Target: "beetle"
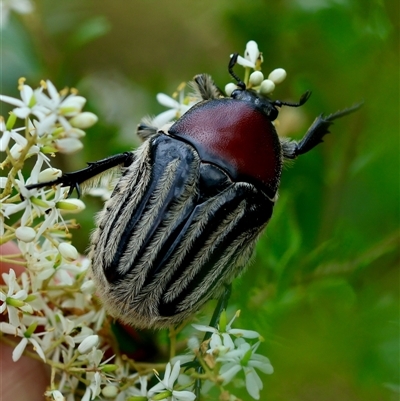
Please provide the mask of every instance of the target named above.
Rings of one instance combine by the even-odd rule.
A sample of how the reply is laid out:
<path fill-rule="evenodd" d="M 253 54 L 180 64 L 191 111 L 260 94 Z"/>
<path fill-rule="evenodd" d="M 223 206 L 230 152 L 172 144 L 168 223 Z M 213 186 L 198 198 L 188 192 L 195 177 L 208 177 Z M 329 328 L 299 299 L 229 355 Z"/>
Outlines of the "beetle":
<path fill-rule="evenodd" d="M 229 97 L 224 97 L 209 75 L 202 74 L 195 77 L 194 86 L 201 100 L 171 125 L 158 129 L 142 122 L 138 128 L 138 135 L 145 141 L 136 151 L 121 153 L 93 163 L 81 170 L 65 174 L 51 182 L 30 185 L 29 189 L 59 184 L 78 190 L 84 182 L 119 165 L 122 172 L 110 198 L 96 218 L 97 229 L 92 233 L 90 254 L 93 276 L 100 296 L 109 312 L 124 322 L 140 328 L 165 327 L 178 324 L 198 310 L 211 298 L 221 299 L 213 320 L 217 319 L 219 311 L 226 305 L 232 281 L 243 272 L 251 257 L 256 243 L 271 217 L 276 200 L 284 161 L 306 153 L 322 141 L 333 121 L 356 110 L 359 104 L 327 116 L 319 115 L 299 142 L 279 138 L 273 124 L 282 106 L 299 107 L 309 99 L 310 92 L 304 93 L 297 104 L 270 99 L 246 87 L 233 71 L 238 55 L 234 54 L 229 61 L 228 70 L 238 86 Z"/>

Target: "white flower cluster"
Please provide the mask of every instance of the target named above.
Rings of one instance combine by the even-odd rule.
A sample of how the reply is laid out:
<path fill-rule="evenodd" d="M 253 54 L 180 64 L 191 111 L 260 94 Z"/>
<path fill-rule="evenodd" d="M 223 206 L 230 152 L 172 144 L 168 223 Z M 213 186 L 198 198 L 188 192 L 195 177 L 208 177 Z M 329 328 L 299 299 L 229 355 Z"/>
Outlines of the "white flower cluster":
<path fill-rule="evenodd" d="M 68 188 L 60 187 L 27 190 L 26 186 L 33 183 L 52 181 L 61 176 L 61 172 L 51 166 L 49 154 L 74 152 L 82 147 L 80 139 L 86 134 L 83 130 L 97 122 L 97 117 L 92 113 L 82 111 L 86 100 L 74 90 L 58 91 L 50 81 L 42 82 L 39 88 L 33 90 L 22 78 L 19 82 L 20 99 L 0 94 L 0 101 L 14 106 L 6 121 L 0 116 L 0 154 L 3 155 L 0 167 L 7 175 L 0 178 L 0 245 L 13 241 L 19 252 L 0 256 L 0 263 L 19 267 L 3 272 L 0 287 L 0 341 L 13 347 L 12 360 L 17 362 L 23 354 L 42 361 L 52 368 L 46 397 L 50 400 L 82 401 L 113 399 L 120 401 L 172 400 L 179 401 L 192 401 L 195 397 L 196 380 L 204 381 L 203 392 L 213 385 L 224 393 L 234 377 L 243 375 L 245 386 L 251 397 L 259 399 L 263 384 L 256 370 L 269 374 L 274 371 L 268 359 L 256 353 L 262 337 L 254 331 L 231 328 L 236 316 L 227 324 L 225 312 L 221 316 L 218 329 L 209 326 L 193 325 L 198 331 L 211 333 L 211 338 L 195 350 L 192 346 L 189 355 L 177 357 L 167 364 L 138 364 L 112 347 L 111 322 L 96 296 L 93 282 L 88 274 L 90 261 L 79 254 L 72 243 L 70 230 L 79 226 L 74 219 L 66 219 L 65 214 L 78 212 L 84 209 L 84 203 L 77 199 L 68 199 Z M 159 127 L 179 117 L 199 100 L 185 95 L 182 85 L 173 97 L 162 94 L 157 95 L 158 101 L 171 109 L 154 118 L 152 125 Z M 182 371 L 181 362 L 195 359 L 204 368 L 204 374 L 193 368 Z M 255 57 L 251 51 L 250 56 L 256 70 L 260 62 L 260 53 Z M 28 158 L 33 160 L 31 172 L 24 167 Z M 155 369 L 166 371 L 162 380 Z M 255 85 L 250 75 L 246 85 Z M 255 47 L 249 43 L 246 52 Z M 170 354 L 176 355 L 173 348 Z"/>
<path fill-rule="evenodd" d="M 247 43 L 244 57 L 239 56 L 236 62 L 246 68 L 244 82 L 247 88 L 255 90 L 265 96 L 270 94 L 275 90 L 276 85 L 284 81 L 287 75 L 286 71 L 284 69 L 280 68 L 275 69 L 269 74 L 267 79 L 264 79 L 264 75 L 261 71 L 261 65 L 263 61 L 262 53 L 259 51 L 257 43 L 254 41 L 250 41 Z M 228 96 L 236 89 L 236 84 L 230 83 L 225 86 L 225 91 Z M 251 73 L 249 72 L 255 70 Z"/>
<path fill-rule="evenodd" d="M 262 355 L 255 353 L 263 339 L 261 335 L 255 331 L 232 328 L 233 321 L 239 316 L 239 310 L 234 316 L 228 324 L 226 324 L 226 313 L 223 311 L 220 318 L 218 329 L 213 327 L 193 324 L 193 327 L 200 331 L 212 333 L 206 353 L 207 357 L 212 356 L 212 362 L 210 363 L 209 358 L 205 358 L 206 362 L 214 367 L 218 373 L 219 380 L 222 380 L 222 385 L 226 385 L 242 371 L 244 375 L 246 388 L 249 394 L 255 399 L 261 398 L 259 392 L 263 388 L 263 384 L 255 369 L 267 374 L 273 374 L 273 368 L 268 358 Z M 244 339 L 259 340 L 252 345 Z"/>
<path fill-rule="evenodd" d="M 244 57 L 238 55 L 237 63 L 245 68 L 245 74 L 243 82 L 246 84 L 246 88 L 254 90 L 265 96 L 270 95 L 275 89 L 276 85 L 284 81 L 287 75 L 286 71 L 282 68 L 276 68 L 269 74 L 267 79 L 264 79 L 264 75 L 261 71 L 261 65 L 263 61 L 262 53 L 259 50 L 257 43 L 254 41 L 249 41 L 246 46 Z M 179 118 L 187 111 L 201 100 L 192 94 L 192 95 L 185 96 L 184 90 L 186 85 L 182 83 L 171 97 L 163 93 L 157 93 L 157 99 L 160 104 L 169 109 L 161 113 L 152 119 L 150 125 L 157 128 L 161 128 L 166 124 L 170 123 Z M 237 83 L 228 83 L 225 87 L 225 92 L 228 97 L 237 87 Z"/>

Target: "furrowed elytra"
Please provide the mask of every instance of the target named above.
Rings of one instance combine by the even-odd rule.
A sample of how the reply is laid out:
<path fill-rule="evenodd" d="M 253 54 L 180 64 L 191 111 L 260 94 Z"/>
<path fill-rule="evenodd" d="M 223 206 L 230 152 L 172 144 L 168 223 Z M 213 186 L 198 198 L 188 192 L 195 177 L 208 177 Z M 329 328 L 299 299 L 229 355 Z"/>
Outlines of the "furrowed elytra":
<path fill-rule="evenodd" d="M 100 296 L 111 315 L 139 328 L 166 327 L 180 323 L 197 311 L 211 298 L 220 299 L 212 324 L 217 324 L 219 311 L 226 306 L 232 281 L 244 270 L 253 252 L 256 242 L 271 217 L 276 199 L 284 160 L 293 159 L 309 151 L 322 141 L 333 121 L 358 109 L 360 104 L 326 116 L 318 116 L 300 142 L 279 138 L 272 122 L 277 118 L 280 106 L 300 107 L 310 98 L 310 92 L 304 93 L 297 104 L 270 99 L 247 87 L 233 71 L 238 55 L 234 53 L 227 67 L 237 86 L 229 97 L 224 97 L 209 75 L 202 74 L 195 77 L 194 86 L 201 100 L 171 125 L 160 129 L 144 123 L 139 125 L 138 135 L 145 141 L 137 150 L 120 154 L 92 163 L 80 171 L 65 174 L 52 182 L 33 184 L 29 188 L 57 185 L 68 186 L 79 191 L 80 184 L 114 167 L 122 166 L 122 173 L 109 200 L 96 218 L 97 228 L 91 238 L 92 271 Z"/>

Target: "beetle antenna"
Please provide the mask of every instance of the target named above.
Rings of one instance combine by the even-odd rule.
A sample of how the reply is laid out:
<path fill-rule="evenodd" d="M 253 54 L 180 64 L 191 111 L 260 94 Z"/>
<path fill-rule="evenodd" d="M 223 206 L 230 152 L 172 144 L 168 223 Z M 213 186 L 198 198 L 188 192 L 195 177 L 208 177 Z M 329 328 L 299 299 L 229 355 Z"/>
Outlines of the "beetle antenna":
<path fill-rule="evenodd" d="M 285 102 L 278 100 L 274 101 L 273 104 L 275 106 L 282 107 L 280 106 L 286 105 L 284 106 L 297 107 L 301 106 L 310 98 L 311 94 L 311 91 L 305 91 L 307 92 L 303 93 L 298 103 L 286 102 Z"/>
<path fill-rule="evenodd" d="M 244 90 L 246 89 L 246 85 L 236 74 L 233 70 L 233 67 L 236 65 L 238 56 L 239 56 L 238 53 L 234 53 L 231 57 L 229 62 L 228 69 L 230 75 L 237 81 L 237 85 L 240 89 Z"/>

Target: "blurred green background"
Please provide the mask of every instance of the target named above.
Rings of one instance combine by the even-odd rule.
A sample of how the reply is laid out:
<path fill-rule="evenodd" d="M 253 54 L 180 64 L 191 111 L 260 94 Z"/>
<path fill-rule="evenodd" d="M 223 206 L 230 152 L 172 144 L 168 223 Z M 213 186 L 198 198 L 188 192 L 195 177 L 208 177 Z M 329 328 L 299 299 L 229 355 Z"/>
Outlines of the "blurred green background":
<path fill-rule="evenodd" d="M 17 97 L 17 79 L 22 76 L 35 88 L 41 79 L 51 79 L 59 89 L 65 86 L 77 87 L 88 100 L 87 108 L 99 115 L 99 123 L 88 131 L 83 152 L 60 160 L 60 166 L 67 171 L 83 167 L 86 163 L 136 146 L 135 128 L 145 114 L 156 114 L 164 110 L 154 99 L 157 92 L 172 93 L 181 82 L 190 80 L 197 73 L 208 72 L 222 88 L 229 80 L 226 66 L 231 52 L 243 52 L 247 40 L 256 40 L 264 56 L 264 72 L 283 66 L 288 72 L 288 79 L 276 89 L 274 96 L 283 100 L 296 100 L 308 88 L 314 93 L 302 110 L 302 117 L 288 133 L 298 139 L 320 112 L 330 113 L 364 99 L 365 104 L 359 112 L 337 122 L 322 145 L 284 171 L 279 198 L 272 221 L 258 245 L 255 259 L 247 272 L 235 282 L 231 305 L 242 310 L 238 326 L 259 331 L 266 339 L 258 351 L 270 357 L 276 372 L 271 376 L 261 375 L 265 386 L 260 399 L 272 401 L 363 401 L 398 400 L 400 396 L 399 375 L 399 7 L 399 1 L 333 0 L 220 0 L 191 1 L 137 0 L 75 0 L 63 1 L 37 0 L 33 14 L 12 16 L 1 34 L 1 93 Z M 101 206 L 100 201 L 86 197 L 87 211 L 81 219 L 83 229 L 73 235 L 81 251 L 86 250 L 88 234 L 93 226 L 93 215 Z M 249 400 L 244 391 L 235 389 L 235 394 Z M 9 109 L 2 104 L 0 114 L 5 115 Z"/>

